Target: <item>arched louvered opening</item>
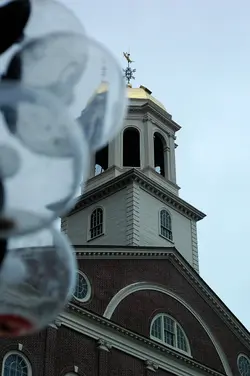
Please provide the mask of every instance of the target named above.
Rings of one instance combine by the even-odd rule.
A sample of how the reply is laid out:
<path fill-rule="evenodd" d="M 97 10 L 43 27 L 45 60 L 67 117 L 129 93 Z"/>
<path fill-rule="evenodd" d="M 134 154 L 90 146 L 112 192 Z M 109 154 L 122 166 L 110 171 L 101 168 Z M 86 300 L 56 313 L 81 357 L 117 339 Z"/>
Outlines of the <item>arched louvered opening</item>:
<path fill-rule="evenodd" d="M 129 127 L 124 130 L 123 135 L 123 166 L 126 167 L 139 167 L 141 166 L 140 159 L 140 133 L 137 129 L 133 127 Z"/>
<path fill-rule="evenodd" d="M 154 163 L 155 171 L 157 172 L 164 177 L 166 177 L 166 163 L 167 159 L 166 154 L 166 142 L 162 135 L 157 132 L 155 133 L 154 134 Z"/>
<path fill-rule="evenodd" d="M 95 176 L 103 172 L 108 169 L 109 150 L 109 146 L 107 144 L 105 147 L 100 150 L 96 152 L 95 159 Z"/>

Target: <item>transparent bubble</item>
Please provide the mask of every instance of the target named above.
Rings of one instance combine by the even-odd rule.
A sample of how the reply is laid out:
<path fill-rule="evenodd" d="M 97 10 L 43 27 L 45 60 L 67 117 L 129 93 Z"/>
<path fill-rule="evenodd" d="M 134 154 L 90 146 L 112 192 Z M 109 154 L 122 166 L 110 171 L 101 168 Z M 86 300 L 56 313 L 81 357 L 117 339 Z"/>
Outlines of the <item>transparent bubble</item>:
<path fill-rule="evenodd" d="M 74 251 L 64 235 L 57 230 L 52 228 L 25 238 L 16 238 L 9 243 L 7 255 L 3 262 L 0 272 L 0 336 L 16 336 L 29 334 L 41 329 L 51 323 L 61 312 L 72 295 L 76 281 L 76 262 Z"/>
<path fill-rule="evenodd" d="M 58 32 L 65 31 L 83 34 L 85 33 L 84 28 L 80 20 L 76 16 L 69 8 L 58 1 L 48 0 L 32 0 L 32 9 L 29 21 L 25 30 L 25 34 L 29 37 L 41 37 L 50 33 L 54 32 Z"/>
<path fill-rule="evenodd" d="M 2 202 L 0 221 L 0 235 L 10 235 L 21 234 L 36 230 L 47 225 L 58 216 L 69 210 L 72 206 L 74 197 L 79 188 L 81 180 L 85 180 L 88 174 L 89 160 L 89 148 L 80 130 L 64 108 L 50 93 L 40 90 L 30 89 L 17 85 L 4 83 L 0 87 L 0 107 L 4 116 L 0 123 L 1 143 L 14 150 L 19 159 L 19 168 L 16 173 L 10 177 L 0 179 L 3 187 L 2 194 L 0 188 L 0 203 Z M 0 153 L 1 160 L 0 167 L 6 156 Z M 61 201 L 64 205 L 54 205 Z"/>
<path fill-rule="evenodd" d="M 37 87 L 45 88 L 49 90 L 67 105 L 73 117 L 77 118 L 91 149 L 95 151 L 103 146 L 118 133 L 122 127 L 127 105 L 127 94 L 125 82 L 120 66 L 110 52 L 99 43 L 94 40 L 75 34 L 55 33 L 41 39 L 37 39 L 27 43 L 12 59 L 6 74 L 7 78 L 21 79 L 22 83 Z"/>
<path fill-rule="evenodd" d="M 0 144 L 0 175 L 2 179 L 5 178 L 11 177 L 17 174 L 20 167 L 20 161 L 19 156 L 16 150 L 13 148 L 9 146 L 4 144 Z"/>
<path fill-rule="evenodd" d="M 73 99 L 73 88 L 79 81 L 86 67 L 87 61 L 87 51 L 88 43 L 87 38 L 79 34 L 64 33 L 53 33 L 40 38 L 30 40 L 22 46 L 22 48 L 13 55 L 10 61 L 5 75 L 5 79 L 13 79 L 20 80 L 23 84 L 41 88 L 46 88 L 66 103 L 71 103 Z"/>
<path fill-rule="evenodd" d="M 79 111 L 77 115 L 78 121 L 89 143 L 92 150 L 100 149 L 118 133 L 122 126 L 127 106 L 127 94 L 126 87 L 121 68 L 116 60 L 108 50 L 99 43 L 91 39 L 88 44 L 88 60 L 86 69 L 79 83 L 76 87 L 75 96 L 77 100 L 71 108 L 74 112 Z M 89 77 L 93 78 L 90 80 L 86 79 Z"/>

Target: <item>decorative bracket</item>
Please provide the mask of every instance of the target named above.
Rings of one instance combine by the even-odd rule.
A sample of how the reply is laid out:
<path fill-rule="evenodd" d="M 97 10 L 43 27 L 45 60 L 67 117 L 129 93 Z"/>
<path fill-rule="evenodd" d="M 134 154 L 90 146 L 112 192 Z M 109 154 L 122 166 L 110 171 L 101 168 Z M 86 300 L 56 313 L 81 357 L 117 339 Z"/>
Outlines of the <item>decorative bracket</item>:
<path fill-rule="evenodd" d="M 152 371 L 155 372 L 157 371 L 159 367 L 158 366 L 157 364 L 150 360 L 146 360 L 145 363 L 147 369 Z"/>
<path fill-rule="evenodd" d="M 112 347 L 112 345 L 110 343 L 103 339 L 99 339 L 98 342 L 98 349 L 101 350 L 109 352 Z"/>

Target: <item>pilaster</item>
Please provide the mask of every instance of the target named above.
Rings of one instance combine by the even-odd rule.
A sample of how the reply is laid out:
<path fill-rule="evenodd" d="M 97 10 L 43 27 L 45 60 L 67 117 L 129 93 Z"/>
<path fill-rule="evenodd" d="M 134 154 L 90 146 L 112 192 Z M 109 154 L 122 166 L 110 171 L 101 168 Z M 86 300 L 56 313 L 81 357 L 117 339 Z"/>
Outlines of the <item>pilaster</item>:
<path fill-rule="evenodd" d="M 126 238 L 127 244 L 125 245 L 134 246 L 138 246 L 140 242 L 140 191 L 139 186 L 135 183 L 137 182 L 133 182 L 127 187 L 126 208 L 126 221 L 127 225 L 126 230 Z"/>
<path fill-rule="evenodd" d="M 199 267 L 198 250 L 197 232 L 197 225 L 195 221 L 193 220 L 191 220 L 191 233 L 192 251 L 192 265 L 196 271 L 197 272 L 199 273 Z"/>
<path fill-rule="evenodd" d="M 46 329 L 46 338 L 45 349 L 46 349 L 44 365 L 44 376 L 54 376 L 55 374 L 55 361 L 57 349 L 56 344 L 57 329 L 59 329 L 61 325 L 58 320 L 57 324 L 53 323 L 55 324 L 50 326 Z"/>
<path fill-rule="evenodd" d="M 108 376 L 109 374 L 109 354 L 111 349 L 111 345 L 106 341 L 102 339 L 99 339 L 97 342 L 98 356 L 98 376 Z"/>

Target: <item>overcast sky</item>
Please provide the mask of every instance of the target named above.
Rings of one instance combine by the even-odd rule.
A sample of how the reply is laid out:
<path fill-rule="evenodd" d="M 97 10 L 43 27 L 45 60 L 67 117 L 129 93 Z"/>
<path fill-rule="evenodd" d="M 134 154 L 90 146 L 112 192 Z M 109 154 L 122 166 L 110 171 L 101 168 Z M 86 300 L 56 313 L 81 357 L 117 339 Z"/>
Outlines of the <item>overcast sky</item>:
<path fill-rule="evenodd" d="M 140 0 L 130 1 L 104 0 L 64 0 L 80 17 L 88 33 L 108 46 L 120 62 L 125 65 L 121 53 L 129 48 L 137 70 L 134 86 L 142 84 L 148 87 L 159 100 L 163 102 L 175 121 L 182 125 L 182 130 L 178 133 L 177 166 L 178 183 L 181 187 L 181 197 L 206 213 L 207 217 L 198 226 L 201 275 L 220 297 L 245 325 L 250 328 L 249 301 L 250 275 L 249 271 L 250 253 L 249 237 L 250 183 L 249 169 L 250 161 L 250 122 L 249 118 L 250 98 L 250 26 L 249 18 L 250 8 L 249 0 L 212 0 L 208 1 L 192 0 Z"/>

